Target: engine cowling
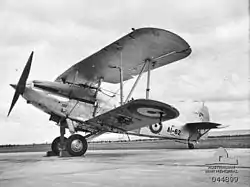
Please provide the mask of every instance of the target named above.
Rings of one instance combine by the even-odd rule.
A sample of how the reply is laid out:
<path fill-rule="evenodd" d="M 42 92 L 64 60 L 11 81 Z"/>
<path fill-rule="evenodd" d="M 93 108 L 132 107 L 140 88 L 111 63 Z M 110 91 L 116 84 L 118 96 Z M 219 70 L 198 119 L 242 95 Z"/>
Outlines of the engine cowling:
<path fill-rule="evenodd" d="M 73 99 L 81 101 L 86 103 L 93 104 L 97 101 L 96 100 L 94 96 L 96 91 L 95 88 L 87 85 L 81 85 L 83 86 L 71 84 L 66 84 L 57 82 L 43 81 L 37 81 L 36 79 L 33 83 L 34 87 L 39 89 L 45 91 L 61 96 L 71 99 Z"/>

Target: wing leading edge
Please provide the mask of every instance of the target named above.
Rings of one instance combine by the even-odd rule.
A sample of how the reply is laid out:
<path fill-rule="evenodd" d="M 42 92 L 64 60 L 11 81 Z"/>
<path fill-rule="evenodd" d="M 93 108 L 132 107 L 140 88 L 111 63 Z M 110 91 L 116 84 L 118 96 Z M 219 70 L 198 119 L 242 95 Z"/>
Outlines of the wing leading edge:
<path fill-rule="evenodd" d="M 120 67 L 120 61 L 122 58 L 123 70 L 123 79 L 124 81 L 132 78 L 140 72 L 145 60 L 150 60 L 153 62 L 152 70 L 187 57 L 191 52 L 191 48 L 187 42 L 179 36 L 171 32 L 162 29 L 154 28 L 140 28 L 142 29 L 137 29 L 121 38 L 92 55 L 79 62 L 71 67 L 54 80 L 60 82 L 69 82 L 74 83 L 75 81 L 78 83 L 97 82 L 101 77 L 104 82 L 113 83 L 119 83 L 120 77 L 118 69 L 112 67 Z"/>

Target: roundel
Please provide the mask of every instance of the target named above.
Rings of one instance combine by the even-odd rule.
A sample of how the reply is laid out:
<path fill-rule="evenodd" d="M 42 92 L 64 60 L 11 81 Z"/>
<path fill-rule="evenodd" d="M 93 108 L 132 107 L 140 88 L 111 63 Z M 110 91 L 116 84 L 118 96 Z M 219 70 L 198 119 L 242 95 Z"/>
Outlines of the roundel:
<path fill-rule="evenodd" d="M 144 116 L 151 117 L 160 117 L 160 113 L 163 113 L 164 114 L 162 110 L 156 108 L 148 107 L 141 107 L 143 108 L 138 108 L 137 111 L 138 113 Z"/>
<path fill-rule="evenodd" d="M 153 124 L 149 126 L 150 131 L 155 134 L 157 134 L 161 132 L 162 128 L 162 124 L 158 123 L 154 124 Z"/>
<path fill-rule="evenodd" d="M 127 104 L 127 109 L 131 114 L 133 116 L 143 120 L 160 120 L 160 118 L 164 121 L 168 119 L 172 119 L 177 117 L 178 115 L 179 117 L 179 112 L 174 108 L 169 105 L 157 101 L 151 100 L 143 99 L 139 99 Z"/>

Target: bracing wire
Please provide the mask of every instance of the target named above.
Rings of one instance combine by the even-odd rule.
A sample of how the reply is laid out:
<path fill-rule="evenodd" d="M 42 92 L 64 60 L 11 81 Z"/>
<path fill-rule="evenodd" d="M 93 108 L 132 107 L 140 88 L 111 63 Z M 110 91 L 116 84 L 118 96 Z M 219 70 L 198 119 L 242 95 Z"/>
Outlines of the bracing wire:
<path fill-rule="evenodd" d="M 121 90 L 120 89 L 119 87 L 115 92 L 113 92 L 115 96 L 119 95 L 121 95 L 117 93 Z M 98 113 L 102 111 L 103 110 L 105 110 L 101 107 L 104 107 L 100 105 L 99 107 L 99 111 L 98 109 L 96 113 Z M 107 101 L 106 99 L 106 102 L 110 102 L 113 98 L 114 100 L 114 97 L 110 97 Z M 122 85 L 127 85 L 125 84 L 129 81 L 124 81 L 124 84 Z M 102 104 L 105 105 L 105 103 Z M 103 89 L 103 88 L 102 87 L 102 89 Z"/>

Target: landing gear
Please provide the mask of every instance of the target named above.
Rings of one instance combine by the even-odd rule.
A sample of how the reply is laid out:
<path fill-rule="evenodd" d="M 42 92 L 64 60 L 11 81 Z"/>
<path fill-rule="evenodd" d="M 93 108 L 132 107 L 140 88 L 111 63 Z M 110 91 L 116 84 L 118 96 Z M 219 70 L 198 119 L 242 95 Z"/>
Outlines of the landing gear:
<path fill-rule="evenodd" d="M 54 139 L 54 140 L 51 145 L 51 147 L 52 151 L 47 152 L 47 156 L 51 156 L 55 155 L 63 157 L 66 156 L 80 156 L 84 155 L 87 150 L 88 146 L 88 144 L 85 137 L 81 136 L 83 135 L 75 134 L 71 135 L 68 139 L 64 137 L 65 133 L 65 128 L 68 127 L 70 131 L 69 121 L 68 123 L 67 119 L 65 120 L 61 120 L 58 122 L 60 127 L 60 136 Z M 75 132 L 74 128 L 72 132 Z"/>
<path fill-rule="evenodd" d="M 188 148 L 190 149 L 194 149 L 195 148 L 193 143 L 188 142 Z"/>
<path fill-rule="evenodd" d="M 85 137 L 82 136 L 78 134 L 73 134 L 75 135 L 71 135 L 68 139 L 65 137 L 64 136 L 63 143 L 62 145 L 61 142 L 61 137 L 58 137 L 54 139 L 51 145 L 51 149 L 53 153 L 53 155 L 59 156 L 60 155 L 60 151 L 67 151 L 70 156 L 80 156 L 84 155 L 87 150 L 88 146 L 88 144 L 85 138 Z"/>
<path fill-rule="evenodd" d="M 62 150 L 64 146 L 62 144 L 61 146 L 60 137 L 58 137 L 54 139 L 51 145 L 51 149 L 52 151 L 55 155 L 59 155 L 61 148 Z M 66 136 L 65 138 L 64 136 L 64 142 L 68 141 L 67 140 Z"/>
<path fill-rule="evenodd" d="M 72 156 L 80 156 L 84 155 L 87 150 L 88 146 L 86 139 L 82 136 L 78 134 L 73 134 L 75 135 L 71 135 L 66 142 L 66 149 L 68 153 Z"/>

